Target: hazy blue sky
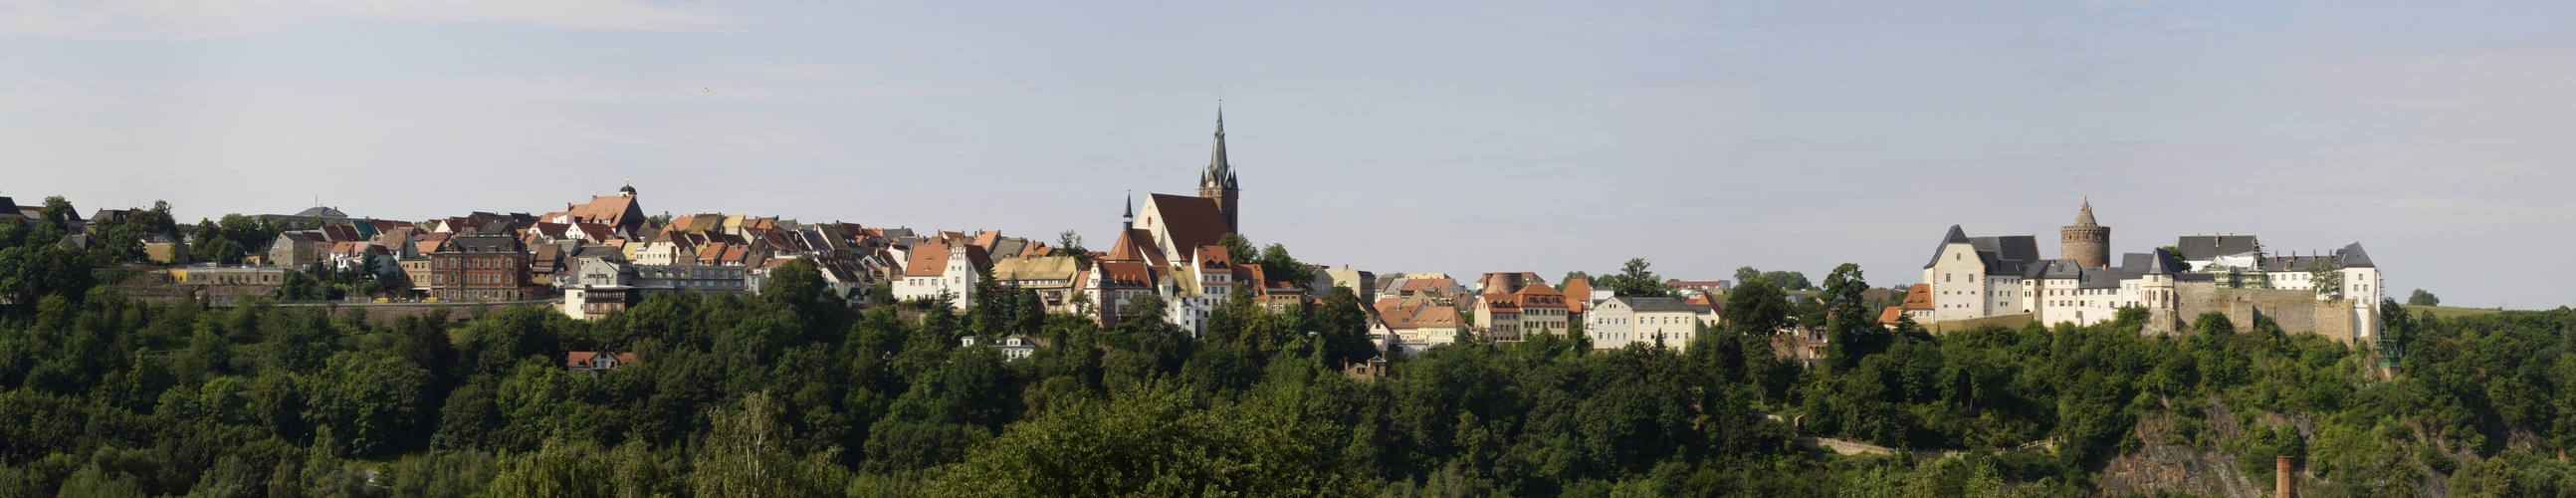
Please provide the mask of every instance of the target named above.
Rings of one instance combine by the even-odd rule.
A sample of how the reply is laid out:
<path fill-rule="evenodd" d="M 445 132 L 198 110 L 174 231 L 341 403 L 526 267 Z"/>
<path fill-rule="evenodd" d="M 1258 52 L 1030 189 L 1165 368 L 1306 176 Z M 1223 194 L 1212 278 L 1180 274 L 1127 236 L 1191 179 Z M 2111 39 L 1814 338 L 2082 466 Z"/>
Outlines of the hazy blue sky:
<path fill-rule="evenodd" d="M 1959 223 L 1972 235 L 2038 234 L 2053 255 L 2055 232 L 2089 195 L 2118 252 L 2141 252 L 2198 233 L 2257 233 L 2275 250 L 2322 250 L 2362 241 L 2384 269 L 2393 298 L 2421 286 L 2460 306 L 2535 308 L 2576 303 L 2570 187 L 2576 164 L 2576 44 L 2564 2 L 1396 2 L 823 2 L 657 3 L 620 0 L 162 1 L 0 0 L 0 193 L 28 203 L 58 193 L 85 209 L 172 201 L 184 219 L 334 205 L 356 214 L 411 220 L 483 211 L 551 212 L 632 179 L 648 211 L 740 213 L 1044 237 L 1072 228 L 1107 246 L 1125 192 L 1192 193 L 1221 87 L 1250 239 L 1288 244 L 1302 260 L 1379 271 L 1611 271 L 1629 257 L 1648 257 L 1665 276 L 1722 279 L 1739 265 L 1822 273 L 1840 262 L 1860 263 L 1876 285 L 1911 283 L 1945 228 Z"/>

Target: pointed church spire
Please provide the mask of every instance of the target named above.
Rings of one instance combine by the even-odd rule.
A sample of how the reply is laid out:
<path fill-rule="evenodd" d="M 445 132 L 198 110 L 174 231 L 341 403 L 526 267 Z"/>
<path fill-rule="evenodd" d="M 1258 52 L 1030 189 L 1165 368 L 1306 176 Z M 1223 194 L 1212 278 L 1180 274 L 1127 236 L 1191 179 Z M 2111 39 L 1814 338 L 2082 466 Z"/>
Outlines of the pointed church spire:
<path fill-rule="evenodd" d="M 2089 196 L 2084 201 L 2080 209 L 2078 218 L 2076 219 L 2075 226 L 2098 226 L 2092 210 L 2089 204 Z"/>
<path fill-rule="evenodd" d="M 1125 208 L 1125 212 L 1122 216 L 1122 230 L 1132 230 L 1135 216 L 1132 190 L 1127 193 L 1127 198 L 1124 204 Z"/>
<path fill-rule="evenodd" d="M 1235 176 L 1228 162 L 1222 116 L 1221 102 L 1217 114 L 1211 159 L 1203 175 L 1202 188 L 1235 188 L 1236 184 Z"/>

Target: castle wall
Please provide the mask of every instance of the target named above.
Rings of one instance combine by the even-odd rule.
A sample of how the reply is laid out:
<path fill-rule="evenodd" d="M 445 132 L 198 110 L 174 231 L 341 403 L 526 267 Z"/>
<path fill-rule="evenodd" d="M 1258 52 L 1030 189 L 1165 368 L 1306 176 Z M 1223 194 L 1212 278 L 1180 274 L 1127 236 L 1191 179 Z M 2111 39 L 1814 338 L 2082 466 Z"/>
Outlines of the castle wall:
<path fill-rule="evenodd" d="M 2168 328 L 2158 331 L 2151 322 L 2150 332 L 2168 332 L 2188 329 L 2201 314 L 2217 311 L 2227 317 L 2240 333 L 2250 331 L 2259 317 L 2270 317 L 2284 332 L 2321 334 L 2345 342 L 2354 341 L 2353 304 L 2346 300 L 2316 300 L 2314 291 L 2273 289 L 2233 289 L 2219 288 L 2209 281 L 2179 282 L 2174 289 L 2180 299 L 2178 312 Z"/>
<path fill-rule="evenodd" d="M 2032 314 L 2026 313 L 1997 315 L 1968 319 L 1939 321 L 1922 324 L 1929 333 L 1938 334 L 1970 330 L 1988 325 L 1992 325 L 2014 329 L 2018 329 L 2025 326 L 2034 318 Z"/>

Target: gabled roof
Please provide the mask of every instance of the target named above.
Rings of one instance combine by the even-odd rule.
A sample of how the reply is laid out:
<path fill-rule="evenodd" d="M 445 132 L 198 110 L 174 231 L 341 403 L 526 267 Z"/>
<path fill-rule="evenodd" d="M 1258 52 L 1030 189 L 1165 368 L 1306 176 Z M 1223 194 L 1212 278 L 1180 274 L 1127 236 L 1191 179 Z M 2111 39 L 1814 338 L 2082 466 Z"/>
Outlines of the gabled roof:
<path fill-rule="evenodd" d="M 2263 248 L 2258 238 L 2252 235 L 2197 235 L 2180 237 L 2175 247 L 2182 253 L 2177 256 L 2186 261 L 2209 261 L 2216 257 L 2260 252 Z"/>
<path fill-rule="evenodd" d="M 575 222 L 594 223 L 615 226 L 625 226 L 643 223 L 647 216 L 643 214 L 635 197 L 624 195 L 615 196 L 596 196 L 586 203 L 567 206 L 566 212 Z"/>
<path fill-rule="evenodd" d="M 2171 252 L 2163 248 L 2158 248 L 2148 253 L 2126 253 L 2122 255 L 2122 264 L 2117 268 L 2124 277 L 2131 278 L 2146 275 L 2167 275 L 2175 273 L 2181 265 Z"/>
<path fill-rule="evenodd" d="M 1215 201 L 1207 198 L 1161 194 L 1149 194 L 1148 209 L 1160 214 L 1164 227 L 1175 249 L 1195 251 L 1199 247 L 1217 245 L 1222 236 L 1231 232 Z M 1190 254 L 1180 254 L 1185 257 Z"/>
<path fill-rule="evenodd" d="M 1050 257 L 1036 258 L 1016 257 L 999 259 L 993 264 L 993 279 L 1005 281 L 1016 280 L 1069 280 L 1077 274 L 1077 261 L 1071 257 Z"/>
<path fill-rule="evenodd" d="M 1167 264 L 1164 260 L 1163 253 L 1155 244 L 1152 235 L 1145 229 L 1132 229 L 1124 232 L 1104 256 L 1103 261 L 1142 262 L 1160 266 Z"/>
<path fill-rule="evenodd" d="M 1439 278 L 1425 278 L 1421 279 L 1406 279 L 1401 289 L 1407 291 L 1419 291 L 1428 290 L 1445 292 L 1455 285 L 1455 279 Z"/>
<path fill-rule="evenodd" d="M 2359 243 L 2355 242 L 2337 251 L 2336 256 L 2336 263 L 2345 268 L 2375 268 L 2375 265 Z"/>
<path fill-rule="evenodd" d="M 296 216 L 320 218 L 345 218 L 348 216 L 343 212 L 334 208 L 317 206 L 300 211 L 291 216 Z"/>
<path fill-rule="evenodd" d="M 1969 243 L 1969 239 L 1965 234 L 1961 226 L 1955 224 L 1950 227 L 1940 243 L 1936 247 L 1924 268 L 1929 269 L 1937 265 L 1939 255 L 1946 249 L 1949 244 Z"/>
<path fill-rule="evenodd" d="M 1105 262 L 1095 265 L 1094 271 L 1101 280 L 1101 286 L 1105 288 L 1114 288 L 1131 289 L 1148 287 L 1154 280 L 1150 267 L 1142 263 L 1126 262 Z"/>
<path fill-rule="evenodd" d="M 1579 313 L 1584 311 L 1589 298 L 1592 294 L 1591 284 L 1588 280 L 1577 278 L 1566 282 L 1562 293 L 1569 297 L 1567 304 L 1570 312 Z"/>
<path fill-rule="evenodd" d="M 1904 299 L 1898 308 L 1907 309 L 1935 309 L 1931 287 L 1928 283 L 1918 283 L 1910 287 Z"/>
<path fill-rule="evenodd" d="M 934 277 L 943 275 L 946 270 L 946 265 L 952 246 L 940 243 L 917 243 L 912 248 L 902 274 L 906 277 Z"/>
<path fill-rule="evenodd" d="M 566 367 L 588 367 L 591 360 L 600 354 L 611 354 L 619 365 L 635 362 L 636 353 L 607 353 L 592 351 L 574 351 L 567 353 Z"/>

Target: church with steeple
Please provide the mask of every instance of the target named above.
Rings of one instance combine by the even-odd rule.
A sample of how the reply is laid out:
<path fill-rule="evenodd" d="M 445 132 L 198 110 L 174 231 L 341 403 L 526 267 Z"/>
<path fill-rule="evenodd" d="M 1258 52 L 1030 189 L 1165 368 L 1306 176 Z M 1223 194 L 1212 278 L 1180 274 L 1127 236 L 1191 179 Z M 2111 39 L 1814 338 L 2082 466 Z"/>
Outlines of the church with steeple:
<path fill-rule="evenodd" d="M 1221 109 L 1218 114 L 1210 158 L 1198 180 L 1198 196 L 1190 196 L 1149 193 L 1141 207 L 1135 206 L 1131 195 L 1129 214 L 1122 216 L 1125 224 L 1121 239 L 1135 238 L 1132 244 L 1122 241 L 1121 245 L 1159 252 L 1161 261 L 1192 261 L 1198 248 L 1217 245 L 1221 236 L 1239 231 L 1239 184 L 1236 172 L 1229 163 Z M 1111 254 L 1111 258 L 1144 256 Z"/>
<path fill-rule="evenodd" d="M 1099 305 L 1097 319 L 1104 324 L 1116 322 L 1134 297 L 1153 293 L 1162 299 L 1166 320 L 1196 333 L 1213 305 L 1226 296 L 1237 281 L 1258 287 L 1264 279 L 1255 266 L 1235 264 L 1220 240 L 1239 229 L 1239 182 L 1228 158 L 1222 114 L 1219 110 L 1210 157 L 1200 176 L 1196 196 L 1149 193 L 1138 206 L 1131 192 L 1122 215 L 1122 228 L 1111 249 L 1097 255 L 1095 267 L 1083 275 L 1082 291 Z"/>

